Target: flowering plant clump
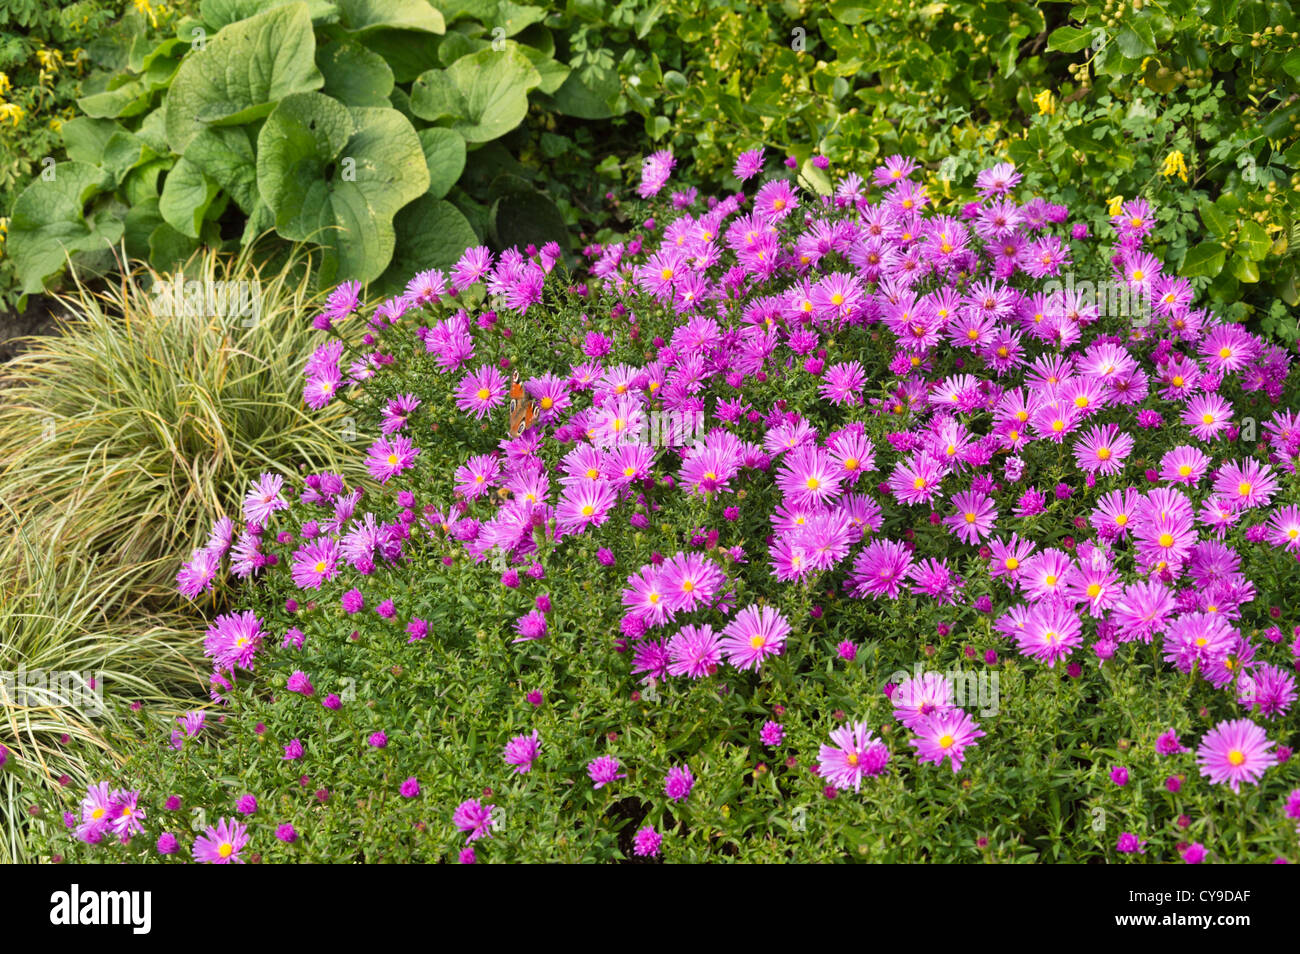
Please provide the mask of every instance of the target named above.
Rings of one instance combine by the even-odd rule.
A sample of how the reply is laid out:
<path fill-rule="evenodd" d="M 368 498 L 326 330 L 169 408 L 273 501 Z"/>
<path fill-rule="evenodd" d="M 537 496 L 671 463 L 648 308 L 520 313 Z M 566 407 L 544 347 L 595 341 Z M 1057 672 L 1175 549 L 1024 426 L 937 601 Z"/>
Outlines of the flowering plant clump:
<path fill-rule="evenodd" d="M 303 400 L 315 408 L 343 400 L 356 418 L 368 482 L 317 472 L 291 487 L 267 475 L 179 571 L 178 588 L 192 599 L 234 577 L 243 609 L 213 619 L 205 637 L 213 706 L 178 719 L 68 815 L 50 850 L 78 859 L 315 860 L 1018 860 L 1293 860 L 1298 856 L 1295 683 L 1300 634 L 1286 595 L 1300 580 L 1300 419 L 1279 404 L 1295 391 L 1285 350 L 1194 306 L 1194 290 L 1144 249 L 1152 211 L 1141 199 L 1116 207 L 1110 241 L 1099 242 L 1061 206 L 1017 193 L 1022 174 L 1005 162 L 978 174 L 978 203 L 937 208 L 905 156 L 837 179 L 832 195 L 807 193 L 753 151 L 735 164 L 744 191 L 710 199 L 668 190 L 675 162 L 667 151 L 647 159 L 638 191 L 648 216 L 639 233 L 586 250 L 586 274 L 565 273 L 558 248 L 467 252 L 449 273 L 422 272 L 399 297 L 366 304 L 357 285 L 340 285 L 314 323 L 327 337 L 306 361 Z M 1100 264 L 1105 279 L 1144 303 L 1138 315 L 1113 315 L 1067 279 Z"/>

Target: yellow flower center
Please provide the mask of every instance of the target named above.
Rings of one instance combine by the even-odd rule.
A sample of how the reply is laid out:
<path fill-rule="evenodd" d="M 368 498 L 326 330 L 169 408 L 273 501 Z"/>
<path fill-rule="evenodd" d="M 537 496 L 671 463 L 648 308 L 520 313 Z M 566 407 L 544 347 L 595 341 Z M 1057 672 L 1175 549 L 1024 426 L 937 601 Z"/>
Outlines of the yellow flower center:
<path fill-rule="evenodd" d="M 1004 562 L 1004 566 L 1009 570 L 1014 570 L 1018 568 L 1021 562 L 1015 557 L 1008 557 Z"/>
<path fill-rule="evenodd" d="M 1166 548 L 1172 546 L 1174 539 L 1172 535 L 1166 532 L 1161 534 L 1158 540 L 1159 546 Z"/>
<path fill-rule="evenodd" d="M 948 749 L 954 744 L 955 740 L 951 734 L 944 734 L 938 741 L 938 743 L 941 748 Z"/>
<path fill-rule="evenodd" d="M 1111 452 L 1109 448 L 1103 447 L 1097 450 L 1096 454 L 1099 460 L 1105 461 L 1111 457 Z"/>

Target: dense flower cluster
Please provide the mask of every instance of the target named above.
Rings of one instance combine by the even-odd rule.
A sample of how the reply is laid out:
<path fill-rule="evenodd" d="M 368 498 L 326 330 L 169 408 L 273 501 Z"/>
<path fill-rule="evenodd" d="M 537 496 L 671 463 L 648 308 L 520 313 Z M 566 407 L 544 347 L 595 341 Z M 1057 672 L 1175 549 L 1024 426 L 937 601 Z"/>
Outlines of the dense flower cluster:
<path fill-rule="evenodd" d="M 844 174 L 829 197 L 810 197 L 785 177 L 699 206 L 694 193 L 679 193 L 653 247 L 639 238 L 587 249 L 591 277 L 578 296 L 608 295 L 617 331 L 583 330 L 567 368 L 508 379 L 511 361 L 494 358 L 501 314 L 525 316 L 541 302 L 560 250 L 468 251 L 449 273 L 423 272 L 399 295 L 370 308 L 359 352 L 341 334 L 367 310 L 354 286 L 336 288 L 315 325 L 332 336 L 307 359 L 303 400 L 314 409 L 366 391 L 404 361 L 427 361 L 465 422 L 493 424 L 526 405 L 532 416 L 497 443 L 449 460 L 427 420 L 432 395 L 402 390 L 379 400 L 379 432 L 363 462 L 384 498 L 329 473 L 308 475 L 293 503 L 281 477 L 267 474 L 249 490 L 239 522 L 223 518 L 177 576 L 179 590 L 196 598 L 222 575 L 256 579 L 285 559 L 299 601 L 333 601 L 347 616 L 397 618 L 414 644 L 433 635 L 384 582 L 424 555 L 502 565 L 501 586 L 532 601 L 513 621 L 514 644 L 546 644 L 555 614 L 545 563 L 597 540 L 596 562 L 613 567 L 620 555 L 598 543 L 610 522 L 648 532 L 665 499 L 723 505 L 721 525 L 686 529 L 690 544 L 627 569 L 617 608 L 619 638 L 610 660 L 650 689 L 682 680 L 788 678 L 768 671 L 803 634 L 794 608 L 830 584 L 851 601 L 918 601 L 981 613 L 1032 669 L 1124 666 L 1126 644 L 1157 647 L 1165 665 L 1209 684 L 1242 713 L 1205 733 L 1194 759 L 1211 784 L 1255 784 L 1290 753 L 1263 729 L 1292 711 L 1300 636 L 1287 650 L 1276 627 L 1260 642 L 1240 624 L 1258 591 L 1242 568 L 1244 546 L 1300 555 L 1300 508 L 1288 492 L 1300 452 L 1300 417 L 1273 409 L 1254 448 L 1244 442 L 1241 401 L 1279 401 L 1291 366 L 1285 350 L 1194 306 L 1193 289 L 1146 249 L 1154 211 L 1138 198 L 1115 210 L 1108 281 L 1143 304 L 1139 316 L 1116 323 L 1093 298 L 1059 281 L 1090 248 L 1062 205 L 1015 196 L 1021 173 L 1005 162 L 978 174 L 976 202 L 937 212 L 912 160 L 894 156 L 870 175 Z M 955 699 L 949 678 L 929 672 L 885 688 L 918 762 L 961 771 L 987 733 Z M 311 649 L 301 628 L 279 636 L 250 610 L 216 617 L 204 641 L 216 704 L 271 651 Z M 903 749 L 857 719 L 831 731 L 815 770 L 831 795 L 887 773 Z M 124 804 L 138 793 L 109 793 L 105 784 L 91 792 L 78 835 L 140 831 Z M 639 341 L 639 316 L 657 309 L 674 317 L 670 334 L 655 337 L 642 363 L 608 360 L 619 335 Z M 763 553 L 728 531 L 760 487 L 772 488 Z M 451 816 L 466 839 L 463 862 L 494 827 L 492 806 L 469 797 Z M 516 776 L 547 765 L 547 749 L 536 730 L 509 739 L 501 757 Z M 238 860 L 245 830 L 223 819 L 193 849 L 198 860 Z M 646 159 L 638 194 L 647 200 L 663 190 L 675 165 L 667 151 Z M 619 759 L 600 755 L 583 764 L 595 790 L 629 777 Z M 686 802 L 698 780 L 685 765 L 672 765 L 662 787 L 671 802 Z M 665 835 L 647 824 L 632 839 L 634 855 L 659 855 Z M 770 719 L 754 726 L 763 747 L 780 748 L 790 728 Z M 815 398 L 753 406 L 775 383 Z M 743 182 L 762 174 L 763 151 L 738 158 L 734 175 Z M 315 693 L 307 670 L 295 670 L 285 689 L 307 698 Z M 1171 759 L 1189 755 L 1170 730 L 1156 748 Z M 1147 843 L 1126 831 L 1116 851 L 1139 854 Z M 880 364 L 842 342 L 871 342 Z M 1078 516 L 1065 526 L 1053 522 L 1068 500 Z M 859 650 L 846 640 L 835 655 L 853 664 Z M 493 311 L 467 293 L 482 287 Z M 296 739 L 282 758 L 305 757 Z"/>

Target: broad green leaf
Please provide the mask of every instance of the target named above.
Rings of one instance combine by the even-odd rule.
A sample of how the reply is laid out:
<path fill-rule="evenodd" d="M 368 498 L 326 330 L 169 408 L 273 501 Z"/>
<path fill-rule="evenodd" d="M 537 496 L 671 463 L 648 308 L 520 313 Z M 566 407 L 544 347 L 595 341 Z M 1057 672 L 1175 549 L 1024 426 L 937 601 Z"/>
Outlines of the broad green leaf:
<path fill-rule="evenodd" d="M 63 123 L 61 130 L 67 155 L 71 161 L 93 164 L 98 164 L 109 141 L 115 132 L 125 131 L 125 127 L 110 119 L 79 117 Z"/>
<path fill-rule="evenodd" d="M 158 182 L 160 175 L 171 168 L 177 160 L 173 157 L 167 156 L 141 164 L 129 172 L 120 184 L 119 192 L 129 207 L 151 198 L 157 199 L 160 193 Z"/>
<path fill-rule="evenodd" d="M 65 162 L 54 165 L 54 180 L 36 179 L 19 196 L 14 204 L 8 233 L 7 248 L 22 286 L 23 294 L 42 291 L 47 281 L 61 273 L 69 256 L 77 263 L 83 256 L 100 257 L 121 239 L 123 228 L 122 220 L 105 210 L 87 215 L 86 205 L 96 195 L 112 188 L 111 176 L 103 170 L 85 163 Z"/>
<path fill-rule="evenodd" d="M 384 28 L 389 28 L 443 35 L 445 31 L 445 22 L 442 13 L 424 0 L 336 0 L 339 11 L 339 23 L 343 28 L 352 32 L 360 32 Z"/>
<path fill-rule="evenodd" d="M 155 228 L 163 222 L 156 197 L 153 197 L 132 205 L 124 217 L 124 229 L 123 240 L 128 258 L 150 261 L 150 250 L 149 239 Z"/>
<path fill-rule="evenodd" d="M 1120 51 L 1126 58 L 1137 59 L 1156 53 L 1156 44 L 1149 18 L 1142 16 L 1134 16 L 1126 19 L 1115 38 Z"/>
<path fill-rule="evenodd" d="M 212 127 L 201 131 L 186 148 L 184 158 L 200 169 L 204 174 L 228 193 L 247 215 L 254 207 L 258 199 L 257 188 L 256 158 L 249 132 L 245 127 Z"/>
<path fill-rule="evenodd" d="M 407 118 L 389 108 L 348 108 L 321 93 L 301 93 L 284 98 L 267 119 L 258 137 L 257 169 L 259 193 L 275 216 L 275 228 L 285 239 L 319 242 L 325 249 L 319 272 L 320 281 L 328 284 L 345 278 L 368 282 L 378 277 L 389 263 L 394 249 L 393 217 L 400 208 L 427 190 L 430 179 L 420 140 Z"/>
<path fill-rule="evenodd" d="M 393 72 L 381 56 L 355 41 L 347 40 L 340 42 L 329 42 L 318 46 L 316 56 L 317 65 L 326 80 L 322 91 L 349 106 L 386 107 L 390 105 L 388 99 L 394 87 Z"/>
<path fill-rule="evenodd" d="M 1217 276 L 1222 269 L 1225 259 L 1225 250 L 1216 243 L 1204 243 L 1190 248 L 1184 258 L 1179 274 L 1184 277 Z"/>
<path fill-rule="evenodd" d="M 200 243 L 197 240 L 181 233 L 165 221 L 155 227 L 149 237 L 149 261 L 155 270 L 161 272 L 169 272 L 174 270 L 175 266 L 188 260 Z"/>
<path fill-rule="evenodd" d="M 1229 265 L 1231 273 L 1241 282 L 1251 284 L 1258 282 L 1261 277 L 1257 263 L 1248 258 L 1241 250 L 1232 257 Z"/>
<path fill-rule="evenodd" d="M 1048 37 L 1047 48 L 1051 50 L 1069 53 L 1079 52 L 1092 44 L 1093 30 L 1072 26 L 1064 25 L 1053 31 Z"/>
<path fill-rule="evenodd" d="M 424 195 L 400 210 L 393 223 L 397 238 L 397 249 L 391 264 L 380 281 L 380 293 L 399 291 L 411 277 L 420 271 L 435 268 L 448 269 L 455 264 L 465 249 L 477 244 L 479 239 L 466 217 L 452 203 Z"/>
<path fill-rule="evenodd" d="M 170 147 L 181 154 L 200 130 L 211 124 L 234 125 L 250 122 L 268 114 L 284 96 L 321 88 L 324 80 L 314 61 L 315 40 L 307 5 L 301 0 L 229 25 L 183 62 L 167 95 L 166 129 Z"/>
<path fill-rule="evenodd" d="M 232 23 L 245 19 L 273 8 L 295 2 L 295 0 L 202 0 L 200 7 L 200 14 L 205 24 L 214 30 L 218 30 Z M 338 15 L 338 7 L 328 0 L 307 0 L 308 11 L 314 23 L 329 22 Z"/>
<path fill-rule="evenodd" d="M 452 125 L 470 143 L 485 142 L 497 139 L 517 126 L 526 115 L 528 106 L 528 91 L 540 85 L 541 75 L 516 47 L 500 51 L 488 49 L 460 58 L 445 70 L 464 96 L 467 108 L 466 117 Z"/>
<path fill-rule="evenodd" d="M 424 34 L 416 39 L 409 31 L 390 29 L 374 29 L 355 36 L 367 48 L 382 57 L 393 73 L 395 82 L 401 84 L 410 83 L 427 70 L 443 66 L 439 54 L 443 38 Z"/>
<path fill-rule="evenodd" d="M 454 130 L 443 128 L 421 129 L 418 134 L 430 176 L 430 182 L 427 193 L 437 199 L 443 198 L 461 176 L 466 162 L 466 145 L 462 137 Z"/>
<path fill-rule="evenodd" d="M 199 238 L 199 228 L 209 207 L 219 190 L 217 183 L 207 177 L 197 165 L 183 156 L 167 175 L 159 201 L 159 211 L 165 221 L 181 233 L 195 239 Z"/>
<path fill-rule="evenodd" d="M 431 69 L 420 75 L 412 85 L 410 97 L 410 108 L 415 115 L 429 122 L 436 123 L 446 120 L 461 120 L 469 115 L 469 106 L 465 96 L 445 70 Z"/>
<path fill-rule="evenodd" d="M 111 118 L 132 116 L 144 111 L 149 105 L 151 94 L 139 80 L 132 80 L 117 88 L 81 97 L 77 102 L 78 106 L 87 116 L 95 118 Z"/>
<path fill-rule="evenodd" d="M 1225 236 L 1231 230 L 1231 222 L 1206 196 L 1202 196 L 1199 203 L 1199 211 L 1203 222 L 1212 235 L 1219 237 Z"/>
<path fill-rule="evenodd" d="M 157 153 L 152 149 L 139 137 L 125 130 L 121 130 L 114 133 L 107 142 L 102 152 L 100 165 L 112 175 L 115 185 L 120 183 L 131 170 L 144 163 L 158 157 Z"/>
<path fill-rule="evenodd" d="M 1272 244 L 1265 229 L 1257 222 L 1248 220 L 1244 222 L 1238 234 L 1239 252 L 1252 262 L 1262 261 L 1266 256 Z"/>

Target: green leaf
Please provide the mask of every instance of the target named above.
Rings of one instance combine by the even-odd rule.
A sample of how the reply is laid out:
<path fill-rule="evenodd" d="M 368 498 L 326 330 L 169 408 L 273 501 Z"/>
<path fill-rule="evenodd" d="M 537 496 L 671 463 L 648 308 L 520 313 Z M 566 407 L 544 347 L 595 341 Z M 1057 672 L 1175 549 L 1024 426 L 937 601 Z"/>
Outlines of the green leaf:
<path fill-rule="evenodd" d="M 356 35 L 362 44 L 382 57 L 393 73 L 395 82 L 400 84 L 409 83 L 425 71 L 442 65 L 438 55 L 443 41 L 428 35 L 414 39 L 409 31 L 390 29 L 376 29 Z"/>
<path fill-rule="evenodd" d="M 1115 38 L 1120 51 L 1126 58 L 1137 59 L 1156 53 L 1156 44 L 1151 25 L 1147 17 L 1135 16 L 1125 21 Z"/>
<path fill-rule="evenodd" d="M 154 228 L 149 237 L 149 262 L 156 271 L 173 271 L 176 265 L 186 261 L 198 247 L 199 242 L 195 239 L 183 234 L 166 222 L 162 222 Z"/>
<path fill-rule="evenodd" d="M 1240 282 L 1253 284 L 1260 280 L 1260 272 L 1257 264 L 1243 254 L 1242 250 L 1232 257 L 1230 264 L 1230 269 L 1232 273 Z"/>
<path fill-rule="evenodd" d="M 449 202 L 425 194 L 399 211 L 393 224 L 397 238 L 397 249 L 390 265 L 379 282 L 380 294 L 399 291 L 416 272 L 434 268 L 450 269 L 468 247 L 478 244 L 479 240 L 466 217 Z"/>
<path fill-rule="evenodd" d="M 427 193 L 437 199 L 443 198 L 460 177 L 466 163 L 466 145 L 464 139 L 454 130 L 442 128 L 421 129 L 418 134 L 429 172 L 430 182 Z"/>
<path fill-rule="evenodd" d="M 217 183 L 208 178 L 198 166 L 183 156 L 167 175 L 159 201 L 159 211 L 163 219 L 180 233 L 195 239 L 199 238 L 199 228 L 209 207 L 219 190 Z"/>
<path fill-rule="evenodd" d="M 1266 256 L 1272 243 L 1265 230 L 1258 222 L 1247 220 L 1242 226 L 1238 234 L 1239 252 L 1252 262 L 1262 261 Z"/>
<path fill-rule="evenodd" d="M 428 189 L 430 179 L 421 142 L 410 122 L 396 110 L 385 108 L 351 108 L 320 93 L 301 93 L 284 98 L 267 119 L 258 137 L 257 172 L 259 193 L 275 216 L 275 229 L 286 239 L 317 242 L 326 248 L 318 276 L 325 285 L 345 278 L 368 282 L 380 276 L 392 257 L 394 246 L 393 217 L 399 209 Z"/>
<path fill-rule="evenodd" d="M 1199 211 L 1203 222 L 1211 235 L 1222 238 L 1231 230 L 1231 222 L 1207 196 L 1202 195 L 1199 202 Z"/>
<path fill-rule="evenodd" d="M 1217 276 L 1222 269 L 1225 259 L 1225 250 L 1219 245 L 1212 243 L 1204 243 L 1190 248 L 1184 258 L 1179 274 L 1184 277 Z"/>
<path fill-rule="evenodd" d="M 97 167 L 77 162 L 63 162 L 53 166 L 53 180 L 38 178 L 22 192 L 14 203 L 8 234 L 7 248 L 22 286 L 23 294 L 42 291 L 47 281 L 63 272 L 68 256 L 76 263 L 102 258 L 122 237 L 123 221 L 105 211 L 87 216 L 86 205 L 95 195 L 112 188 L 111 175 Z"/>
<path fill-rule="evenodd" d="M 319 89 L 325 81 L 314 62 L 315 40 L 307 5 L 301 0 L 232 24 L 183 61 L 166 98 L 166 130 L 172 150 L 182 153 L 199 131 L 211 124 L 234 125 L 250 122 L 267 115 L 281 99 L 291 94 Z"/>
<path fill-rule="evenodd" d="M 497 139 L 517 126 L 528 112 L 528 91 L 541 84 L 541 76 L 525 56 L 516 47 L 501 51 L 486 49 L 458 59 L 445 72 L 465 97 L 467 112 L 464 118 L 452 126 L 470 143 L 486 142 Z"/>
<path fill-rule="evenodd" d="M 200 15 L 205 24 L 216 31 L 232 23 L 249 18 L 259 13 L 294 2 L 296 0 L 202 0 L 200 7 Z M 309 14 L 314 22 L 325 22 L 337 16 L 339 10 L 335 4 L 326 0 L 308 0 L 307 5 Z"/>
<path fill-rule="evenodd" d="M 158 198 L 154 197 L 132 205 L 124 217 L 124 232 L 123 239 L 127 255 L 131 258 L 146 261 L 150 260 L 150 251 L 149 238 L 156 227 L 164 222 L 159 211 Z"/>
<path fill-rule="evenodd" d="M 617 114 L 614 104 L 622 90 L 617 70 L 592 63 L 588 63 L 579 69 L 573 71 L 553 95 L 556 109 L 566 115 L 589 120 L 610 118 Z"/>
<path fill-rule="evenodd" d="M 183 156 L 227 192 L 247 215 L 258 202 L 256 168 L 256 158 L 248 130 L 243 127 L 212 127 L 201 131 L 191 142 Z"/>
<path fill-rule="evenodd" d="M 435 34 L 445 34 L 445 22 L 442 13 L 424 0 L 336 0 L 339 11 L 339 24 L 345 29 L 352 32 L 362 32 L 385 28 L 397 29 Z"/>
<path fill-rule="evenodd" d="M 328 42 L 317 47 L 316 63 L 324 78 L 323 92 L 350 106 L 387 107 L 394 84 L 393 72 L 381 56 L 357 42 L 345 40 L 340 42 Z"/>
<path fill-rule="evenodd" d="M 445 70 L 431 69 L 420 75 L 412 85 L 410 97 L 410 108 L 415 115 L 427 121 L 435 123 L 450 119 L 455 120 L 466 118 L 469 108 L 465 96 Z"/>
<path fill-rule="evenodd" d="M 1047 48 L 1050 50 L 1068 53 L 1073 53 L 1084 49 L 1091 44 L 1094 32 L 1095 31 L 1083 28 L 1065 25 L 1053 31 L 1048 37 Z"/>
<path fill-rule="evenodd" d="M 118 131 L 125 131 L 125 127 L 110 119 L 79 117 L 64 123 L 61 130 L 68 158 L 73 161 L 97 165 L 111 137 Z"/>
<path fill-rule="evenodd" d="M 152 95 L 139 80 L 132 80 L 114 89 L 81 97 L 77 102 L 79 108 L 88 116 L 94 118 L 109 118 L 134 116 L 147 109 Z"/>

